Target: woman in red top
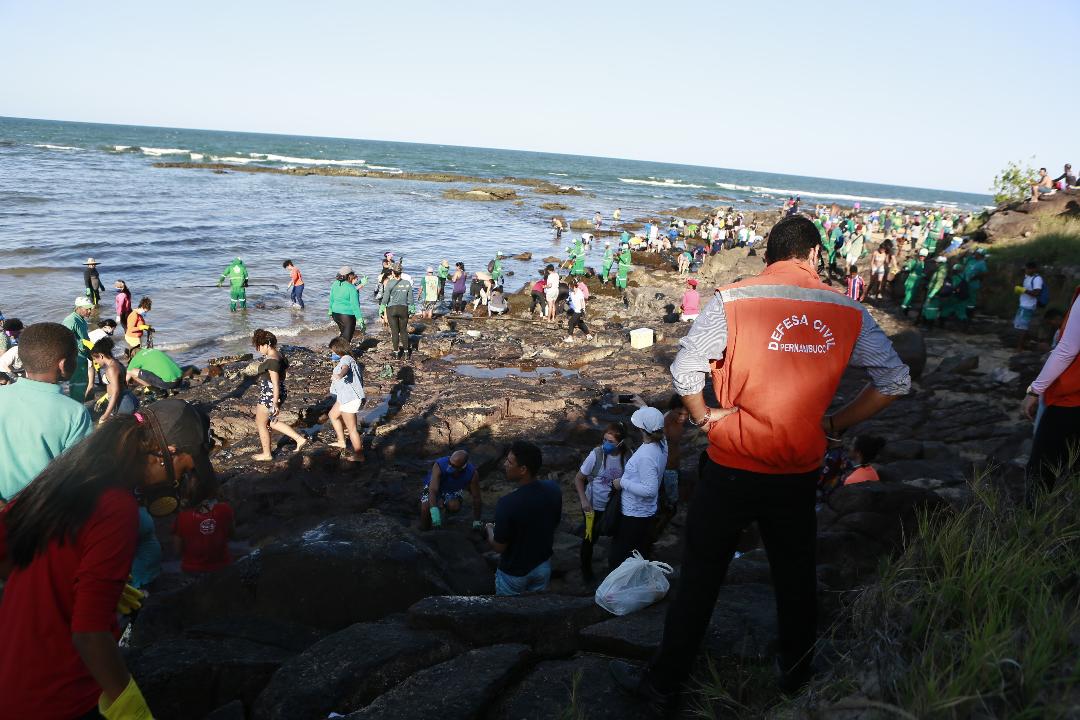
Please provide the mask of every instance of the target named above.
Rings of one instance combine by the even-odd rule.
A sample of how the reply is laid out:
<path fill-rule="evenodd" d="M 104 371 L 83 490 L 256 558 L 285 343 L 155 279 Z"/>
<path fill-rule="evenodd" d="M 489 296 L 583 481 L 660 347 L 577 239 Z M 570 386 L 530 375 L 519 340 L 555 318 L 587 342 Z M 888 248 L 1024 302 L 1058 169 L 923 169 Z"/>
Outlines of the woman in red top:
<path fill-rule="evenodd" d="M 187 507 L 179 513 L 173 526 L 172 532 L 177 553 L 181 556 L 181 570 L 186 573 L 195 574 L 217 571 L 232 564 L 227 542 L 234 537 L 234 512 L 228 504 L 217 500 L 218 488 L 216 480 L 190 484 L 185 503 Z"/>
<path fill-rule="evenodd" d="M 55 460 L 0 513 L 0 577 L 6 581 L 0 608 L 0 720 L 72 720 L 91 717 L 122 718 L 151 717 L 118 649 L 117 605 L 131 568 L 138 537 L 138 500 L 159 516 L 175 510 L 180 480 L 190 473 L 212 480 L 208 419 L 183 400 L 164 400 L 133 416 L 117 416 Z"/>

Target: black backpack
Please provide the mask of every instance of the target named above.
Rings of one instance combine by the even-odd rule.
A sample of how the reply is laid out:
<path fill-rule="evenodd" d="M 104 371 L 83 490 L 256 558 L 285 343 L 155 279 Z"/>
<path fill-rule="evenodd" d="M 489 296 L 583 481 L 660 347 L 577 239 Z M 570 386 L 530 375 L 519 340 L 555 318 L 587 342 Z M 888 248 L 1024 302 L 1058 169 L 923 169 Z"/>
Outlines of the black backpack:
<path fill-rule="evenodd" d="M 969 288 L 967 280 L 963 279 L 960 283 L 956 289 L 956 294 L 957 298 L 963 300 L 967 300 L 969 296 Z"/>
<path fill-rule="evenodd" d="M 495 260 L 490 260 L 487 266 L 487 270 L 489 273 L 493 273 L 495 268 Z"/>
<path fill-rule="evenodd" d="M 949 297 L 953 295 L 956 289 L 952 282 L 948 279 L 946 279 L 938 294 L 940 298 L 941 297 Z"/>

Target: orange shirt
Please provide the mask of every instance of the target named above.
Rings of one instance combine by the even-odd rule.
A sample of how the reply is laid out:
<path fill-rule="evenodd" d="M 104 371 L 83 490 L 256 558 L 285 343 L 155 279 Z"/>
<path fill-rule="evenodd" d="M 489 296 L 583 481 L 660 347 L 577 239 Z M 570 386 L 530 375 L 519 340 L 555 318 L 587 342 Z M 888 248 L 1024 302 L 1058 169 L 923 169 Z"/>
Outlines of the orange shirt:
<path fill-rule="evenodd" d="M 845 485 L 854 484 L 864 482 L 875 482 L 880 481 L 878 474 L 872 466 L 868 465 L 864 465 L 858 467 L 850 473 L 844 481 Z"/>
<path fill-rule="evenodd" d="M 293 266 L 290 269 L 290 282 L 295 286 L 303 285 L 304 283 L 301 273 L 297 267 Z"/>

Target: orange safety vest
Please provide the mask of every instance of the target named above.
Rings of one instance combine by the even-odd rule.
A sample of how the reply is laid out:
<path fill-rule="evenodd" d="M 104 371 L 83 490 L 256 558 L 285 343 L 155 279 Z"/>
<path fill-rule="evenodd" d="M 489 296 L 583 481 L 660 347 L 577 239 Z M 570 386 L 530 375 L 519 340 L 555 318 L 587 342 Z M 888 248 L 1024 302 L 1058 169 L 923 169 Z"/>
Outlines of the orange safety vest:
<path fill-rule="evenodd" d="M 1080 406 L 1080 355 L 1078 355 L 1064 372 L 1049 386 L 1044 394 L 1044 400 L 1047 406 L 1070 407 Z M 1075 290 L 1067 312 L 1061 327 L 1063 335 L 1071 316 L 1071 309 L 1080 295 L 1080 285 Z M 1073 322 L 1080 322 L 1080 317 L 1073 317 Z"/>
<path fill-rule="evenodd" d="M 785 260 L 771 264 L 758 276 L 717 289 L 728 323 L 727 347 L 723 359 L 711 361 L 714 391 L 722 408 L 739 407 L 739 411 L 714 424 L 709 431 L 709 458 L 723 466 L 767 474 L 789 474 L 809 472 L 820 468 L 827 444 L 820 422 L 831 401 L 863 326 L 863 306 L 821 282 L 816 272 L 804 261 Z"/>

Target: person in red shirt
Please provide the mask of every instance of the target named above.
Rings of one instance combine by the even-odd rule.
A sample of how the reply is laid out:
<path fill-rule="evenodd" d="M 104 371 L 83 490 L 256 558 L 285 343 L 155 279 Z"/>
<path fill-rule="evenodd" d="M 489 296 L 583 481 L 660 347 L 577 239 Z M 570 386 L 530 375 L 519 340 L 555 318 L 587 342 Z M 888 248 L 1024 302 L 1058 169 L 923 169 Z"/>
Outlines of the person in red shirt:
<path fill-rule="evenodd" d="M 300 270 L 296 267 L 291 259 L 283 260 L 283 268 L 289 271 L 290 275 L 290 280 L 287 287 L 290 291 L 291 302 L 294 309 L 302 309 L 306 306 L 303 300 L 304 282 Z"/>
<path fill-rule="evenodd" d="M 185 500 L 187 507 L 180 512 L 175 521 L 172 530 L 176 551 L 181 557 L 181 570 L 186 573 L 197 574 L 213 572 L 224 568 L 232 564 L 227 542 L 234 537 L 234 513 L 229 504 L 216 499 L 218 488 L 216 482 L 189 484 L 189 493 Z"/>
<path fill-rule="evenodd" d="M 0 609 L 3 638 L 0 648 L 0 720 L 72 720 L 88 717 L 123 718 L 150 717 L 150 712 L 118 649 L 117 607 L 130 572 L 138 539 L 138 506 L 141 501 L 152 514 L 160 516 L 175 510 L 181 481 L 190 476 L 213 481 L 214 475 L 209 460 L 209 419 L 186 402 L 174 399 L 159 402 L 131 416 L 117 416 L 53 461 L 0 514 L 0 577 L 5 583 Z"/>
<path fill-rule="evenodd" d="M 871 464 L 884 447 L 886 441 L 879 436 L 861 435 L 855 439 L 850 457 L 853 468 L 844 480 L 845 486 L 864 482 L 878 482 L 880 478 L 876 470 Z"/>

